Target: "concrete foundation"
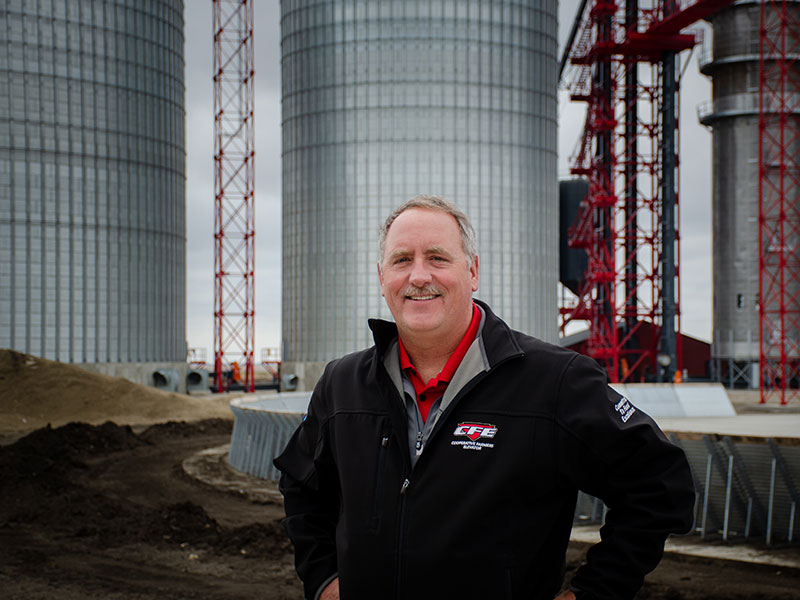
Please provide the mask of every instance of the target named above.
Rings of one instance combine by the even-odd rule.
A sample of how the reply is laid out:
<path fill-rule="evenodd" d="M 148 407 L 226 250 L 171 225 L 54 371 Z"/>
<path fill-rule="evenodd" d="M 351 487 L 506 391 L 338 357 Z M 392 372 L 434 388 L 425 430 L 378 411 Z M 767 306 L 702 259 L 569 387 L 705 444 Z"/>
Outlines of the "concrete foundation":
<path fill-rule="evenodd" d="M 314 387 L 321 376 L 328 362 L 317 362 L 287 361 L 282 363 L 281 368 L 281 391 L 313 391 Z"/>
<path fill-rule="evenodd" d="M 141 385 L 158 387 L 167 391 L 175 391 L 181 393 L 186 393 L 186 377 L 188 370 L 188 365 L 184 362 L 154 362 L 150 363 L 73 363 L 78 367 L 90 372 L 116 377 L 120 377 Z"/>

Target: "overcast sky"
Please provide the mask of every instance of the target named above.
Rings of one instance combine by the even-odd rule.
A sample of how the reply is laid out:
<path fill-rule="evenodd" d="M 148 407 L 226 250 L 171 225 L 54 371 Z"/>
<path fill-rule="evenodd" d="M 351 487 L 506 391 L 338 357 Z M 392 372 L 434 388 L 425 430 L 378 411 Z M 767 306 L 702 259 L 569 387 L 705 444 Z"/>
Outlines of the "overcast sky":
<path fill-rule="evenodd" d="M 213 354 L 213 300 L 214 296 L 213 217 L 214 196 L 213 161 L 212 5 L 210 0 L 186 0 L 185 5 L 187 196 L 187 338 L 189 347 L 205 349 L 209 361 Z M 255 109 L 256 163 L 255 197 L 256 239 L 255 345 L 257 361 L 261 359 L 261 348 L 280 346 L 281 298 L 280 26 L 278 0 L 259 0 L 255 5 Z M 681 90 L 680 177 L 681 226 L 682 328 L 687 334 L 707 340 L 711 337 L 711 200 L 710 133 L 697 121 L 696 106 L 710 98 L 710 82 L 697 71 L 696 51 L 681 54 L 681 64 L 686 66 Z M 559 177 L 569 177 L 569 159 L 582 129 L 584 107 L 569 103 L 566 91 L 559 92 Z M 559 19 L 560 44 L 564 45 L 579 0 L 561 0 Z"/>

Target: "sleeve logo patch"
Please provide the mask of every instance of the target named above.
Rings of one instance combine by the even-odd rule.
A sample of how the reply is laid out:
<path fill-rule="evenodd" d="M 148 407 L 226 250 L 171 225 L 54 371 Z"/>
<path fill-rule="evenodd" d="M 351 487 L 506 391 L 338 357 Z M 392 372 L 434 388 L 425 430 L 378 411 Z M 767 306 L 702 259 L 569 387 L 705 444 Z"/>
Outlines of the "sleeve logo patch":
<path fill-rule="evenodd" d="M 623 423 L 626 423 L 629 419 L 636 411 L 635 407 L 630 403 L 628 399 L 623 396 L 614 406 L 615 411 L 619 413 L 620 418 Z"/>
<path fill-rule="evenodd" d="M 484 440 L 491 440 L 496 436 L 498 429 L 495 425 L 483 423 L 477 423 L 468 422 L 464 423 L 459 423 L 453 433 L 454 438 L 466 437 L 466 440 L 452 439 L 451 446 L 460 446 L 466 450 L 481 450 L 494 447 L 494 443 L 481 441 Z"/>

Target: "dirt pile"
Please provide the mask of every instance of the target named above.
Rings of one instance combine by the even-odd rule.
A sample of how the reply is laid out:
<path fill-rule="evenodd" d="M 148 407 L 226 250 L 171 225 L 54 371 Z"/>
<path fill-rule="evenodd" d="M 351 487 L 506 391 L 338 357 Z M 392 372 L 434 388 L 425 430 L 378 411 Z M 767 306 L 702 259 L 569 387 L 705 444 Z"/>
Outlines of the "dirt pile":
<path fill-rule="evenodd" d="M 102 426 L 96 427 L 78 423 L 72 423 L 54 430 L 49 426 L 31 433 L 9 446 L 0 448 L 0 469 L 7 492 L 6 500 L 13 496 L 16 501 L 27 505 L 30 498 L 20 493 L 24 488 L 43 494 L 64 492 L 75 486 L 72 482 L 75 472 L 87 468 L 82 458 L 94 454 L 102 454 L 125 449 L 132 449 L 141 443 L 129 427 L 121 427 L 108 422 Z"/>
<path fill-rule="evenodd" d="M 233 418 L 228 405 L 231 398 L 225 395 L 191 396 L 168 392 L 136 384 L 124 379 L 88 372 L 76 366 L 48 360 L 10 350 L 0 349 L 0 436 L 8 436 L 21 431 L 30 431 L 49 425 L 56 427 L 75 421 L 99 425 L 109 420 L 118 424 L 146 425 L 170 421 L 188 421 L 212 418 Z"/>
<path fill-rule="evenodd" d="M 190 423 L 170 422 L 153 426 L 137 434 L 129 425 L 73 423 L 38 430 L 0 448 L 0 481 L 4 482 L 0 502 L 0 585 L 4 598 L 229 598 L 300 598 L 299 585 L 293 572 L 291 545 L 280 523 L 281 506 L 257 505 L 233 494 L 227 494 L 201 484 L 182 473 L 181 462 L 205 447 L 216 446 L 230 439 L 232 422 L 221 418 Z"/>
<path fill-rule="evenodd" d="M 142 507 L 114 494 L 103 494 L 92 485 L 98 464 L 117 453 L 130 452 L 142 446 L 195 436 L 201 431 L 230 432 L 230 425 L 220 420 L 196 424 L 170 423 L 150 428 L 137 436 L 129 426 L 118 426 L 108 422 L 100 426 L 72 423 L 62 427 L 41 429 L 8 446 L 0 447 L 0 478 L 4 483 L 4 493 L 0 498 L 0 526 L 39 524 L 67 537 L 80 538 L 102 548 L 139 542 L 167 545 L 198 544 L 213 552 L 265 557 L 285 555 L 290 549 L 289 541 L 278 524 L 255 523 L 233 528 L 223 528 L 197 503 L 186 501 L 155 507 Z"/>

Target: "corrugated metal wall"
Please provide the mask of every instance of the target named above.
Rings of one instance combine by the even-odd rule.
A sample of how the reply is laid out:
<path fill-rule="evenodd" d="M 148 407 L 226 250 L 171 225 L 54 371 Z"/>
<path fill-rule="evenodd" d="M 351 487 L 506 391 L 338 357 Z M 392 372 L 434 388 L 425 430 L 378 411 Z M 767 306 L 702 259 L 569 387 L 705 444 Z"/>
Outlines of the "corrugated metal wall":
<path fill-rule="evenodd" d="M 0 346 L 66 362 L 92 363 L 185 361 L 185 199 L 183 1 L 175 0 L 83 2 L 7 0 L 0 9 L 0 341 Z"/>
<path fill-rule="evenodd" d="M 481 279 L 477 295 L 514 327 L 550 341 L 557 340 L 558 208 L 556 161 L 557 1 L 399 0 L 341 1 L 282 0 L 283 169 L 283 361 L 325 361 L 372 344 L 366 318 L 390 316 L 381 298 L 376 271 L 378 228 L 392 208 L 420 193 L 440 194 L 459 205 L 469 214 L 478 232 Z"/>
<path fill-rule="evenodd" d="M 235 418 L 228 461 L 233 467 L 243 472 L 266 479 L 277 480 L 280 474 L 271 463 L 283 450 L 294 432 L 304 418 L 305 411 L 310 401 L 311 393 L 296 392 L 273 395 L 253 399 L 249 398 L 234 400 L 230 406 Z"/>

